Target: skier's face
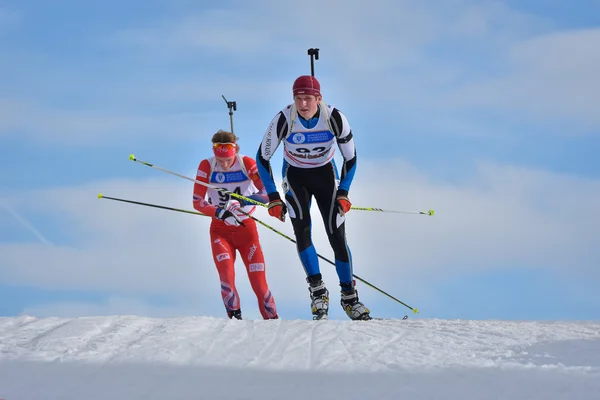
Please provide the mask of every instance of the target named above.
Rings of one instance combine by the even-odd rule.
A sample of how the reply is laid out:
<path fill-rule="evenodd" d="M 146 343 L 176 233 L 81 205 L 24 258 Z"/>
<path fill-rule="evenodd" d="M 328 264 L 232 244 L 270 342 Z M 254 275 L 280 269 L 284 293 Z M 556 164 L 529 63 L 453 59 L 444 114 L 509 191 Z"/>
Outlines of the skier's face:
<path fill-rule="evenodd" d="M 318 105 L 321 100 L 321 96 L 307 95 L 298 95 L 294 97 L 295 104 L 299 114 L 306 119 L 310 119 L 317 113 Z"/>
<path fill-rule="evenodd" d="M 235 157 L 215 157 L 217 164 L 224 170 L 229 170 L 233 165 L 235 161 Z"/>

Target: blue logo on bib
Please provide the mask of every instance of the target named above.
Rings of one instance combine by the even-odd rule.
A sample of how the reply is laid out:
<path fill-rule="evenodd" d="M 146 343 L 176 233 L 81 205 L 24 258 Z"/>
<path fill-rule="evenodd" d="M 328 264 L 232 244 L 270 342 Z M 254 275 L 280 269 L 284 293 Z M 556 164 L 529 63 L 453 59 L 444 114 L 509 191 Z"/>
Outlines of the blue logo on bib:
<path fill-rule="evenodd" d="M 211 182 L 221 183 L 232 183 L 243 182 L 248 178 L 244 175 L 242 171 L 228 171 L 226 172 L 213 172 L 211 178 Z"/>
<path fill-rule="evenodd" d="M 295 144 L 299 144 L 304 143 L 306 139 L 303 133 L 295 133 L 292 138 L 292 140 Z"/>

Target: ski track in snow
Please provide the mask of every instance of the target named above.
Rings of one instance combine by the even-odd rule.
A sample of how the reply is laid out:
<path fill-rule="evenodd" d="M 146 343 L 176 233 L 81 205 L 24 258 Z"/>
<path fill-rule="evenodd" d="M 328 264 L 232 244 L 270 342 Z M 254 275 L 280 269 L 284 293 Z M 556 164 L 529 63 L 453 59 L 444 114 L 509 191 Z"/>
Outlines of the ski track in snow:
<path fill-rule="evenodd" d="M 600 322 L 543 322 L 443 320 L 430 319 L 357 321 L 245 320 L 241 321 L 206 317 L 188 317 L 160 319 L 131 316 L 67 318 L 41 318 L 22 316 L 11 318 L 0 318 L 0 398 L 8 400 L 42 398 L 90 398 L 89 389 L 103 383 L 97 395 L 111 393 L 111 399 L 156 398 L 162 393 L 170 398 L 197 398 L 198 391 L 209 394 L 199 386 L 213 388 L 209 398 L 306 398 L 313 387 L 339 397 L 344 390 L 334 390 L 333 381 L 352 388 L 343 398 L 397 398 L 402 395 L 414 399 L 458 398 L 462 400 L 483 398 L 600 399 Z M 151 380 L 155 389 L 130 390 L 131 382 L 145 382 L 145 388 Z M 239 379 L 248 384 L 233 391 L 224 388 Z M 78 378 L 79 392 L 70 389 L 73 377 Z M 41 392 L 37 393 L 26 382 L 35 382 Z M 270 387 L 269 397 L 260 388 Z M 452 397 L 453 390 L 463 396 Z M 180 385 L 173 392 L 174 381 Z"/>
<path fill-rule="evenodd" d="M 335 370 L 361 370 L 378 371 L 398 367 L 412 368 L 466 366 L 513 367 L 580 368 L 593 370 L 600 367 L 600 358 L 588 357 L 588 365 L 577 365 L 565 354 L 578 349 L 583 355 L 590 346 L 600 352 L 600 323 L 572 322 L 523 322 L 430 320 L 400 321 L 292 321 L 232 320 L 204 317 L 157 319 L 129 316 L 112 317 L 56 318 L 37 319 L 32 317 L 0 318 L 0 360 L 79 361 L 92 359 L 99 362 L 122 361 L 152 361 L 180 364 L 227 365 L 276 369 Z M 549 349 L 564 348 L 554 356 L 545 356 Z"/>

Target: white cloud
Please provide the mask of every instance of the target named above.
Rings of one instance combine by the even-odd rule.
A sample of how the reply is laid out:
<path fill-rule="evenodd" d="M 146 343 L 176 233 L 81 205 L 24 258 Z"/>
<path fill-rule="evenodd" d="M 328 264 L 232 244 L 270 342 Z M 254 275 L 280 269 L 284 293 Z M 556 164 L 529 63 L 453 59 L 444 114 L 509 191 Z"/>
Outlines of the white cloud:
<path fill-rule="evenodd" d="M 30 232 L 36 237 L 37 237 L 40 242 L 48 246 L 53 246 L 53 244 L 42 234 L 38 231 L 36 227 L 32 225 L 29 221 L 22 216 L 11 207 L 7 204 L 0 198 L 0 205 L 22 226 Z"/>
<path fill-rule="evenodd" d="M 436 15 L 412 2 L 378 1 L 377 7 L 364 7 L 363 3 L 355 1 L 333 1 L 325 3 L 314 1 L 305 2 L 303 6 L 308 14 L 291 13 L 287 4 L 277 1 L 267 1 L 255 4 L 240 4 L 236 9 L 224 10 L 217 9 L 162 22 L 151 28 L 130 28 L 117 33 L 114 38 L 123 44 L 138 46 L 151 52 L 181 58 L 189 58 L 191 52 L 211 51 L 222 56 L 251 60 L 279 61 L 284 64 L 283 57 L 306 53 L 306 49 L 314 44 L 323 48 L 328 57 L 340 58 L 340 63 L 351 70 L 370 69 L 373 64 L 379 66 L 387 60 L 397 60 L 414 52 L 418 45 L 433 39 L 432 35 L 437 29 Z"/>
<path fill-rule="evenodd" d="M 249 21 L 241 10 L 207 10 L 195 15 L 186 15 L 176 21 L 165 21 L 154 28 L 130 28 L 119 32 L 114 38 L 124 43 L 169 53 L 175 49 L 188 51 L 192 49 L 211 49 L 228 52 L 234 52 L 247 56 L 255 52 L 262 52 L 272 41 L 267 28 L 263 30 L 248 29 Z"/>
<path fill-rule="evenodd" d="M 0 99 L 0 136 L 26 138 L 33 139 L 35 143 L 53 146 L 88 146 L 117 145 L 136 140 L 168 137 L 177 140 L 188 140 L 198 136 L 198 131 L 213 131 L 205 121 L 215 116 L 212 112 L 178 112 L 154 114 L 145 112 L 135 114 L 114 110 L 84 110 L 73 108 L 63 109 L 8 99 Z"/>
<path fill-rule="evenodd" d="M 180 59 L 189 58 L 191 53 L 207 50 L 219 55 L 254 60 L 278 60 L 282 64 L 288 64 L 282 58 L 304 60 L 307 48 L 315 46 L 323 50 L 325 58 L 336 59 L 343 68 L 337 68 L 337 73 L 356 72 L 378 72 L 403 65 L 423 66 L 429 61 L 423 57 L 423 46 L 435 44 L 448 39 L 493 39 L 499 35 L 524 34 L 541 28 L 543 19 L 515 11 L 500 3 L 491 1 L 474 4 L 469 1 L 444 2 L 433 7 L 409 1 L 381 0 L 367 8 L 361 1 L 331 1 L 326 3 L 310 0 L 303 4 L 306 10 L 319 10 L 319 12 L 307 11 L 307 15 L 297 14 L 290 15 L 288 5 L 278 1 L 264 1 L 257 4 L 241 4 L 235 9 L 214 9 L 159 22 L 152 27 L 133 27 L 116 33 L 113 38 L 122 44 L 136 46 L 162 56 L 165 52 Z"/>
<path fill-rule="evenodd" d="M 600 102 L 600 84 L 596 76 L 600 66 L 600 52 L 597 45 L 600 41 L 600 29 L 565 31 L 543 35 L 517 43 L 509 49 L 506 60 L 512 73 L 493 79 L 467 83 L 464 87 L 450 93 L 446 101 L 462 108 L 474 107 L 515 112 L 519 115 L 527 114 L 540 121 L 558 118 L 568 118 L 576 123 L 573 130 L 578 133 L 583 129 L 593 130 L 600 126 L 600 117 L 597 111 L 597 106 Z"/>
<path fill-rule="evenodd" d="M 197 309 L 190 304 L 189 308 L 182 307 L 181 303 L 175 307 L 150 304 L 134 297 L 129 298 L 127 297 L 111 296 L 105 301 L 99 303 L 95 302 L 82 302 L 66 301 L 46 303 L 24 309 L 22 314 L 27 315 L 32 315 L 40 318 L 49 317 L 84 317 L 93 315 L 98 316 L 123 315 L 142 315 L 150 317 L 175 317 L 185 315 L 195 315 Z"/>
<path fill-rule="evenodd" d="M 460 0 L 445 2 L 434 7 L 409 1 L 379 1 L 370 8 L 357 1 L 313 2 L 304 4 L 305 9 L 320 9 L 306 18 L 299 14 L 291 14 L 284 2 L 272 1 L 238 5 L 235 9 L 215 9 L 156 20 L 150 27 L 135 26 L 113 33 L 109 41 L 89 43 L 109 52 L 115 51 L 112 64 L 126 76 L 133 75 L 134 79 L 109 78 L 95 71 L 55 64 L 46 58 L 45 67 L 55 79 L 50 79 L 47 70 L 34 75 L 35 67 L 28 65 L 26 82 L 33 81 L 39 93 L 0 99 L 0 136 L 19 135 L 38 143 L 71 146 L 114 144 L 122 140 L 163 137 L 168 133 L 169 139 L 188 140 L 204 130 L 213 131 L 214 121 L 225 120 L 207 102 L 219 109 L 220 95 L 232 97 L 241 104 L 284 104 L 290 100 L 289 89 L 293 76 L 310 71 L 306 48 L 321 47 L 321 60 L 317 61 L 317 75 L 322 78 L 326 100 L 345 109 L 357 108 L 389 113 L 400 107 L 407 113 L 407 123 L 420 124 L 435 134 L 441 124 L 446 135 L 478 135 L 491 129 L 465 116 L 456 115 L 455 110 L 485 110 L 535 119 L 536 123 L 549 124 L 549 130 L 556 129 L 549 121 L 570 118 L 570 130 L 592 129 L 600 124 L 595 108 L 599 92 L 595 76 L 599 61 L 593 46 L 599 35 L 594 30 L 575 32 L 557 31 L 547 19 L 517 11 L 495 1 L 474 3 Z M 80 100 L 81 104 L 58 107 L 48 99 L 64 104 L 63 96 Z M 274 111 L 259 117 L 269 120 Z M 40 59 L 30 55 L 28 64 Z"/>
<path fill-rule="evenodd" d="M 322 10 L 304 19 L 298 16 L 288 18 L 289 9 L 282 2 L 264 2 L 231 10 L 215 10 L 166 21 L 155 28 L 133 28 L 116 34 L 119 41 L 144 49 L 157 57 L 163 57 L 166 51 L 173 59 L 190 60 L 206 51 L 229 66 L 234 63 L 247 68 L 268 65 L 273 68 L 272 83 L 264 82 L 264 92 L 279 93 L 278 89 L 288 91 L 289 84 L 274 83 L 308 71 L 307 47 L 321 48 L 321 61 L 316 62 L 317 75 L 325 81 L 325 94 L 337 99 L 366 98 L 377 99 L 371 103 L 381 110 L 398 103 L 420 113 L 452 112 L 455 108 L 511 113 L 540 123 L 552 119 L 568 118 L 578 131 L 599 126 L 600 121 L 594 107 L 599 93 L 595 76 L 599 61 L 594 45 L 598 40 L 596 31 L 560 31 L 547 18 L 518 11 L 496 1 L 474 2 L 457 0 L 434 7 L 406 1 L 380 1 L 374 6 L 365 8 L 363 2 L 308 2 L 305 7 Z M 254 90 L 249 86 L 239 85 L 237 92 L 244 98 Z M 190 86 L 178 83 L 184 97 Z M 222 77 L 220 84 L 227 85 L 227 78 Z M 249 82 L 251 74 L 241 72 Z M 332 30 L 331 21 L 339 21 Z"/>

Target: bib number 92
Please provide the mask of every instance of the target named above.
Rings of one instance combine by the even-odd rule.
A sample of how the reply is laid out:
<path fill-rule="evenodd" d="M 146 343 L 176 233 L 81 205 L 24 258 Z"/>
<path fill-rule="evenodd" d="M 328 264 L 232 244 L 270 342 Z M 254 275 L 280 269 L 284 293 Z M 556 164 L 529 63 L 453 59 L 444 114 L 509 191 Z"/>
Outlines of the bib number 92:
<path fill-rule="evenodd" d="M 304 153 L 302 154 L 314 152 L 318 153 L 322 152 L 326 150 L 326 147 L 322 146 L 321 146 L 310 149 L 308 148 L 296 148 L 295 151 L 299 153 Z"/>

